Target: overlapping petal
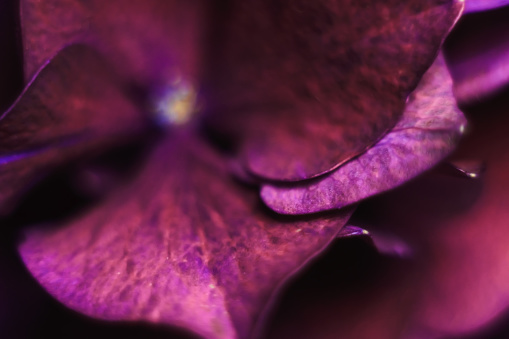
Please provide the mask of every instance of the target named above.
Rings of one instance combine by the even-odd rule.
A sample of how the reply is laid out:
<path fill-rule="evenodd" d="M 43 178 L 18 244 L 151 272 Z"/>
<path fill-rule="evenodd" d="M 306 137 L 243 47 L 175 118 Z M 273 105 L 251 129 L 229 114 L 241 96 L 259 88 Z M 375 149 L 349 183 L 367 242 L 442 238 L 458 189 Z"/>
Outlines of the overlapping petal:
<path fill-rule="evenodd" d="M 199 73 L 198 64 L 200 55 L 201 35 L 207 22 L 203 16 L 207 2 L 200 0 L 151 0 L 111 1 L 94 0 L 90 1 L 62 0 L 39 1 L 35 0 L 20 0 L 26 77 L 28 80 L 42 64 L 65 45 L 72 43 L 85 43 L 93 46 L 108 57 L 127 80 L 132 81 L 141 86 L 152 87 L 163 86 L 179 77 L 185 77 L 195 81 Z"/>
<path fill-rule="evenodd" d="M 360 208 L 364 228 L 394 233 L 405 239 L 414 249 L 413 257 L 404 261 L 379 257 L 360 249 L 347 253 L 337 248 L 322 272 L 312 271 L 317 282 L 308 282 L 307 290 L 297 289 L 286 300 L 299 300 L 298 296 L 307 293 L 307 298 L 292 303 L 293 316 L 286 325 L 276 324 L 277 334 L 268 337 L 279 338 L 292 333 L 292 338 L 307 338 L 312 332 L 314 337 L 334 338 L 338 333 L 343 338 L 464 338 L 503 338 L 508 335 L 472 334 L 495 321 L 500 316 L 506 316 L 509 303 L 508 271 L 507 267 L 509 232 L 508 226 L 509 182 L 507 175 L 509 155 L 500 151 L 509 146 L 506 128 L 509 121 L 508 114 L 509 106 L 506 99 L 490 105 L 479 106 L 476 110 L 479 115 L 472 117 L 472 132 L 461 145 L 454 158 L 486 161 L 486 171 L 479 180 L 440 172 L 431 172 L 401 188 L 373 199 Z M 348 283 L 330 283 L 330 289 L 317 291 L 316 287 L 325 285 L 331 279 L 330 270 L 350 273 L 352 281 Z M 335 281 L 345 281 L 339 274 Z"/>
<path fill-rule="evenodd" d="M 121 143 L 127 137 L 141 132 L 146 124 L 144 116 L 126 95 L 116 76 L 102 57 L 90 48 L 80 45 L 74 45 L 64 49 L 45 65 L 9 110 L 0 117 L 0 213 L 6 213 L 17 198 L 47 171 L 71 159 Z"/>
<path fill-rule="evenodd" d="M 67 306 L 94 317 L 121 320 L 142 320 L 182 326 L 208 338 L 244 338 L 253 334 L 256 324 L 261 322 L 263 309 L 270 303 L 271 297 L 285 279 L 331 241 L 351 215 L 348 210 L 332 215 L 325 215 L 293 220 L 271 215 L 260 203 L 255 190 L 244 188 L 231 179 L 223 159 L 206 146 L 181 135 L 167 138 L 152 155 L 143 171 L 132 185 L 123 189 L 105 203 L 74 222 L 52 230 L 30 232 L 20 248 L 21 254 L 28 268 L 48 291 Z"/>
<path fill-rule="evenodd" d="M 343 207 L 373 195 L 398 186 L 436 164 L 455 148 L 457 140 L 465 126 L 466 120 L 456 105 L 452 90 L 452 81 L 441 55 L 423 77 L 419 86 L 409 98 L 402 118 L 391 132 L 386 135 L 374 146 L 364 153 L 327 175 L 312 182 L 300 185 L 284 186 L 264 185 L 260 194 L 267 205 L 279 213 L 290 214 L 303 214 Z"/>
<path fill-rule="evenodd" d="M 403 111 L 406 98 L 435 58 L 442 41 L 461 12 L 463 5 L 462 1 L 348 1 L 252 1 L 232 2 L 228 12 L 217 20 L 218 26 L 210 54 L 209 77 L 206 82 L 205 91 L 209 114 L 208 124 L 219 132 L 241 140 L 241 153 L 248 169 L 258 176 L 274 180 L 294 181 L 313 177 L 331 170 L 370 147 L 397 123 Z"/>
<path fill-rule="evenodd" d="M 468 15 L 464 16 L 448 39 L 445 50 L 449 65 L 455 84 L 455 93 L 459 102 L 467 104 L 475 102 L 499 92 L 509 85 L 509 35 L 505 32 L 509 32 L 509 5 L 496 10 Z"/>

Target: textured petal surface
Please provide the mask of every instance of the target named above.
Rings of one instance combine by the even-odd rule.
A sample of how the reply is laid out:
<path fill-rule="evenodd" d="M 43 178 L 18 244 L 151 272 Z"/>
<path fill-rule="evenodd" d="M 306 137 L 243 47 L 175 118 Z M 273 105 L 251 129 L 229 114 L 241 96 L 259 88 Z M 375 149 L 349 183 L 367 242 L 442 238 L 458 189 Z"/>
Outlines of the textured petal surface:
<path fill-rule="evenodd" d="M 395 233 L 407 241 L 415 251 L 411 260 L 396 260 L 377 256 L 361 251 L 358 244 L 346 253 L 342 251 L 345 246 L 335 248 L 322 271 L 313 270 L 306 286 L 301 285 L 283 299 L 293 302 L 280 312 L 282 316 L 289 312 L 285 326 L 280 318 L 269 338 L 378 338 L 382 339 L 405 338 L 417 339 L 448 338 L 507 338 L 507 330 L 504 335 L 491 335 L 475 330 L 488 330 L 500 315 L 501 324 L 507 327 L 507 312 L 509 305 L 509 272 L 507 268 L 509 255 L 509 209 L 509 180 L 507 174 L 509 167 L 509 154 L 504 151 L 509 145 L 507 132 L 509 104 L 506 93 L 503 107 L 500 101 L 494 105 L 484 105 L 476 109 L 477 117 L 472 117 L 472 133 L 464 139 L 455 158 L 464 159 L 482 159 L 486 161 L 486 171 L 480 180 L 431 172 L 403 187 L 375 198 L 358 208 L 365 220 L 356 224 L 368 229 Z M 343 275 L 350 272 L 350 282 L 345 282 Z M 339 272 L 335 278 L 330 271 Z"/>
<path fill-rule="evenodd" d="M 265 185 L 260 192 L 267 205 L 279 213 L 290 214 L 303 214 L 343 207 L 373 195 L 398 186 L 434 165 L 452 151 L 466 122 L 465 118 L 456 106 L 452 91 L 452 82 L 441 55 L 424 76 L 419 86 L 410 96 L 402 118 L 391 132 L 386 135 L 374 146 L 358 157 L 348 162 L 333 172 L 315 181 L 298 186 L 283 186 Z"/>
<path fill-rule="evenodd" d="M 460 103 L 470 103 L 481 99 L 497 92 L 509 85 L 509 33 L 509 6 L 491 11 L 464 16 L 451 34 L 445 47 L 446 56 L 455 84 L 455 93 Z"/>
<path fill-rule="evenodd" d="M 144 125 L 144 117 L 126 97 L 116 81 L 116 76 L 110 71 L 109 67 L 97 53 L 85 46 L 75 45 L 63 50 L 48 63 L 25 89 L 22 94 L 9 110 L 0 117 L 0 212 L 6 212 L 17 197 L 37 179 L 54 166 L 81 155 L 85 152 L 96 151 L 120 142 L 128 136 L 141 132 Z"/>
<path fill-rule="evenodd" d="M 133 80 L 144 86 L 163 86 L 179 77 L 184 76 L 193 80 L 197 75 L 196 65 L 199 54 L 198 48 L 200 27 L 204 22 L 201 17 L 204 1 L 198 0 L 133 0 L 128 2 L 117 0 L 104 1 L 54 0 L 45 1 L 31 0 L 21 0 L 22 26 L 26 75 L 28 80 L 44 62 L 64 45 L 74 42 L 91 44 L 109 57 L 129 80 Z"/>
<path fill-rule="evenodd" d="M 290 181 L 308 178 L 327 172 L 367 149 L 393 127 L 402 113 L 407 96 L 414 89 L 422 75 L 435 59 L 439 46 L 462 10 L 463 2 L 438 0 L 380 1 L 324 0 L 320 1 L 259 0 L 231 2 L 231 7 L 221 11 L 222 16 L 216 19 L 216 35 L 212 37 L 209 71 L 204 92 L 209 113 L 209 125 L 220 133 L 224 133 L 243 141 L 242 153 L 247 167 L 255 174 L 269 179 Z"/>
<path fill-rule="evenodd" d="M 138 179 L 101 206 L 67 226 L 48 231 L 31 232 L 21 247 L 21 254 L 28 268 L 48 291 L 67 306 L 91 316 L 113 320 L 142 320 L 182 326 L 208 338 L 244 338 L 250 336 L 275 291 L 286 278 L 333 239 L 349 217 L 350 211 L 304 219 L 284 219 L 276 215 L 272 216 L 260 203 L 255 190 L 246 189 L 231 179 L 223 159 L 200 143 L 191 143 L 186 136 L 178 141 L 170 138 L 163 142 L 151 157 Z"/>
<path fill-rule="evenodd" d="M 466 0 L 465 7 L 465 13 L 472 12 L 488 10 L 503 6 L 509 5 L 509 0 Z"/>

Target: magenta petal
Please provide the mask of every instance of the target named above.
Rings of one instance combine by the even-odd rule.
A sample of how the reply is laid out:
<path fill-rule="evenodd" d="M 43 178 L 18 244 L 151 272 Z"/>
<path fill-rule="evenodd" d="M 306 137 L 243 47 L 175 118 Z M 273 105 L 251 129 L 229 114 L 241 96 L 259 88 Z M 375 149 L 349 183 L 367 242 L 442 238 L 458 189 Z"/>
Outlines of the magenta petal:
<path fill-rule="evenodd" d="M 464 16 L 451 34 L 445 46 L 445 54 L 455 83 L 454 88 L 459 103 L 471 103 L 497 93 L 509 85 L 509 33 L 509 6 L 497 10 Z"/>
<path fill-rule="evenodd" d="M 74 45 L 63 50 L 45 65 L 9 110 L 0 117 L 0 213 L 6 213 L 21 193 L 51 168 L 68 160 L 125 141 L 126 137 L 139 133 L 144 128 L 144 117 L 126 97 L 119 87 L 116 77 L 98 54 L 89 48 L 79 45 Z"/>
<path fill-rule="evenodd" d="M 466 13 L 470 12 L 474 12 L 488 10 L 504 6 L 509 5 L 509 0 L 466 0 L 465 3 L 465 11 Z"/>
<path fill-rule="evenodd" d="M 169 138 L 154 152 L 145 168 L 131 185 L 88 214 L 66 226 L 55 230 L 30 232 L 20 249 L 24 261 L 31 272 L 48 291 L 67 306 L 94 317 L 116 320 L 141 320 L 181 326 L 209 338 L 245 338 L 253 334 L 255 326 L 260 324 L 262 311 L 266 308 L 275 292 L 284 280 L 321 250 L 333 239 L 349 217 L 350 211 L 298 221 L 269 215 L 259 202 L 255 190 L 247 189 L 231 179 L 225 161 L 209 148 L 188 138 L 181 140 Z"/>
<path fill-rule="evenodd" d="M 285 186 L 265 185 L 261 191 L 261 195 L 266 204 L 279 213 L 290 214 L 303 214 L 343 207 L 373 195 L 395 187 L 405 182 L 434 165 L 452 150 L 465 125 L 466 121 L 463 115 L 456 106 L 452 91 L 452 82 L 442 57 L 439 57 L 423 78 L 419 86 L 410 97 L 402 118 L 395 128 L 375 145 L 363 154 L 347 163 L 331 173 L 313 182 L 297 186 Z"/>
<path fill-rule="evenodd" d="M 30 78 L 44 61 L 65 45 L 75 42 L 91 44 L 114 61 L 116 69 L 122 71 L 125 77 L 145 86 L 156 86 L 163 85 L 182 75 L 195 81 L 198 74 L 197 64 L 200 53 L 198 43 L 202 42 L 200 36 L 205 21 L 202 17 L 205 2 L 197 0 L 131 0 L 127 2 L 116 0 L 103 1 L 99 0 L 80 1 L 76 0 L 21 0 L 22 27 L 26 78 Z"/>
<path fill-rule="evenodd" d="M 362 152 L 372 145 L 396 124 L 402 113 L 407 96 L 415 87 L 426 69 L 431 65 L 444 38 L 462 10 L 463 4 L 460 0 L 362 1 L 294 1 L 247 1 L 233 2 L 228 15 L 223 14 L 213 48 L 207 89 L 209 116 L 208 122 L 215 130 L 241 139 L 243 144 L 241 152 L 250 171 L 259 176 L 273 180 L 292 181 L 313 177 L 329 171 Z"/>

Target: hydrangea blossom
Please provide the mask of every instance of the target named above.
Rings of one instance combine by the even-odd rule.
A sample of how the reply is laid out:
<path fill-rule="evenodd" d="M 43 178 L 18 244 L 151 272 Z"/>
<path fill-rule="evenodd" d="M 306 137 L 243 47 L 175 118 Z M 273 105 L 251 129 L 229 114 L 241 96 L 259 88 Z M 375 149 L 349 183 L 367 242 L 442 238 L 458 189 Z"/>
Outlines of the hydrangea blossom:
<path fill-rule="evenodd" d="M 55 168 L 96 154 L 154 130 L 153 124 L 164 124 L 165 131 L 136 174 L 85 212 L 49 228 L 39 225 L 30 230 L 19 247 L 24 263 L 46 290 L 66 306 L 90 316 L 110 320 L 146 321 L 181 327 L 208 338 L 246 338 L 261 334 L 267 313 L 283 283 L 337 238 L 368 233 L 347 224 L 357 202 L 398 186 L 429 169 L 450 153 L 467 127 L 465 117 L 456 106 L 452 90 L 452 82 L 439 48 L 462 11 L 463 1 L 354 2 L 346 1 L 295 2 L 253 1 L 222 4 L 193 1 L 134 1 L 125 6 L 117 2 L 57 0 L 43 2 L 21 0 L 21 28 L 24 51 L 26 88 L 0 121 L 2 160 L 0 174 L 2 213 L 8 215 L 33 183 Z M 431 295 L 425 294 L 401 332 L 404 336 L 423 337 L 465 329 L 464 319 L 442 322 Z M 474 315 L 473 327 L 490 317 Z M 380 249 L 384 238 L 373 235 Z M 405 278 L 394 286 L 404 286 Z M 474 1 L 466 7 L 475 10 Z"/>

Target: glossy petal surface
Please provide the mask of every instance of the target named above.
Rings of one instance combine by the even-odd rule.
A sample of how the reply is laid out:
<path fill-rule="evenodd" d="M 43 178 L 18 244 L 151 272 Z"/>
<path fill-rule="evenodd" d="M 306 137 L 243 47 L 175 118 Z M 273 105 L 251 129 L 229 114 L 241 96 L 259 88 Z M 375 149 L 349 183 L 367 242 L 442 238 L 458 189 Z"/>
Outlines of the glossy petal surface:
<path fill-rule="evenodd" d="M 21 0 L 22 26 L 26 76 L 28 80 L 44 62 L 64 45 L 74 42 L 90 44 L 108 56 L 110 60 L 115 62 L 114 66 L 129 80 L 144 86 L 163 86 L 181 76 L 194 80 L 198 72 L 197 67 L 201 26 L 204 22 L 202 15 L 204 1 L 198 0 L 133 0 L 128 2 L 117 0 L 104 1 L 100 0 L 81 1 L 77 0 Z"/>
<path fill-rule="evenodd" d="M 434 165 L 453 149 L 466 121 L 463 115 L 456 106 L 452 91 L 452 82 L 442 57 L 439 57 L 423 78 L 419 86 L 410 97 L 403 116 L 394 129 L 365 153 L 350 161 L 333 172 L 315 181 L 298 186 L 281 186 L 265 185 L 260 193 L 266 204 L 279 213 L 290 214 L 303 214 L 343 207 L 375 194 L 394 188 Z"/>
<path fill-rule="evenodd" d="M 243 141 L 241 152 L 250 171 L 259 176 L 273 180 L 294 181 L 316 176 L 332 169 L 367 149 L 396 124 L 403 111 L 405 100 L 436 56 L 441 43 L 462 10 L 462 1 L 367 1 L 333 0 L 311 1 L 261 0 L 234 2 L 216 21 L 219 26 L 211 44 L 209 71 L 205 92 L 210 115 L 207 123 L 219 132 L 228 134 Z"/>
<path fill-rule="evenodd" d="M 466 0 L 465 7 L 465 11 L 466 13 L 470 12 L 474 12 L 488 10 L 504 6 L 509 5 L 509 0 Z"/>
<path fill-rule="evenodd" d="M 144 126 L 144 118 L 123 93 L 109 67 L 97 53 L 85 46 L 75 45 L 63 50 L 48 63 L 25 89 L 22 94 L 9 110 L 0 117 L 0 212 L 6 212 L 19 195 L 47 171 L 57 165 L 88 152 L 96 151 L 121 142 L 128 136 L 141 132 Z"/>
<path fill-rule="evenodd" d="M 509 103 L 505 94 L 505 101 L 476 108 L 477 117 L 472 117 L 472 131 L 461 144 L 455 159 L 484 159 L 487 168 L 481 179 L 475 180 L 459 176 L 430 172 L 403 187 L 375 198 L 358 208 L 365 220 L 356 224 L 372 231 L 392 232 L 407 241 L 415 251 L 412 259 L 402 261 L 370 255 L 362 261 L 358 244 L 350 253 L 342 253 L 329 259 L 321 274 L 315 270 L 307 289 L 298 289 L 284 299 L 297 300 L 302 294 L 307 297 L 295 302 L 285 311 L 293 313 L 285 325 L 276 323 L 277 332 L 267 338 L 335 338 L 339 332 L 342 338 L 368 339 L 373 338 L 385 339 L 482 338 L 504 338 L 508 336 L 475 331 L 488 329 L 495 320 L 506 326 L 509 307 L 509 273 L 507 266 L 509 255 L 509 211 L 507 207 L 509 203 L 509 153 L 502 151 L 509 147 L 507 128 L 509 122 Z M 350 282 L 343 282 L 343 272 L 351 272 Z M 331 278 L 331 270 L 342 272 Z"/>
<path fill-rule="evenodd" d="M 135 181 L 105 203 L 76 221 L 55 230 L 31 232 L 21 247 L 21 254 L 28 268 L 48 291 L 67 306 L 94 317 L 118 320 L 142 320 L 182 326 L 208 338 L 244 338 L 252 335 L 257 321 L 259 326 L 262 312 L 281 283 L 312 256 L 319 252 L 333 239 L 349 217 L 350 212 L 304 219 L 287 219 L 272 215 L 260 203 L 255 190 L 246 189 L 231 179 L 223 158 L 205 146 L 182 136 L 182 140 L 167 139 L 159 146 Z"/>
<path fill-rule="evenodd" d="M 445 47 L 446 56 L 455 84 L 455 94 L 458 98 L 458 102 L 468 104 L 482 99 L 488 96 L 495 94 L 509 85 L 509 33 L 509 6 L 490 11 L 464 16 L 451 34 Z"/>

